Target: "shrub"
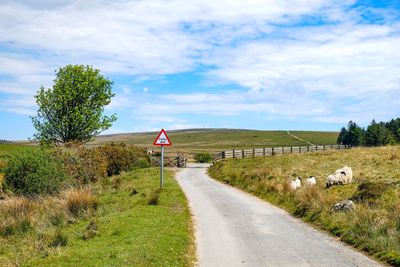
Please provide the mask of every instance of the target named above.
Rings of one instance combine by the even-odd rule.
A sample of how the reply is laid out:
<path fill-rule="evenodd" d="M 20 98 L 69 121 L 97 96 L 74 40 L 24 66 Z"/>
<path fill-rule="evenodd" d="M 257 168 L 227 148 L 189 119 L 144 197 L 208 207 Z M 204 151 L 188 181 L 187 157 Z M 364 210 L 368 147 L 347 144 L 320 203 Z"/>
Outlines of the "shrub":
<path fill-rule="evenodd" d="M 89 149 L 81 148 L 77 151 L 79 155 L 82 160 L 82 164 L 84 168 L 85 175 L 89 181 L 96 181 L 107 176 L 107 172 L 108 166 L 107 158 L 103 153 L 102 155 L 101 150 L 97 149 Z"/>
<path fill-rule="evenodd" d="M 73 145 L 71 144 L 67 147 L 58 147 L 54 148 L 52 152 L 54 156 L 58 158 L 62 162 L 64 167 L 64 171 L 72 178 L 75 183 L 80 185 L 96 181 L 107 176 L 107 158 L 96 149 L 87 149 L 80 145 Z"/>
<path fill-rule="evenodd" d="M 0 172 L 3 172 L 6 165 L 4 160 L 6 160 L 4 158 L 0 157 Z"/>
<path fill-rule="evenodd" d="M 129 146 L 125 144 L 121 143 L 122 144 L 109 144 L 96 148 L 98 151 L 106 157 L 108 166 L 107 167 L 107 172 L 108 176 L 116 175 L 121 173 L 123 171 L 128 171 L 132 170 L 136 168 L 142 168 L 150 166 L 150 161 L 147 154 L 143 149 L 133 146 Z"/>
<path fill-rule="evenodd" d="M 17 154 L 12 154 L 9 159 L 5 171 L 5 175 L 3 183 L 5 188 L 10 190 L 17 195 L 24 195 L 30 197 L 36 197 L 42 194 L 55 194 L 61 189 L 64 184 L 68 182 L 68 177 L 63 170 L 62 162 L 52 156 L 47 150 L 36 149 L 38 150 L 26 151 L 22 151 Z"/>
<path fill-rule="evenodd" d="M 68 212 L 75 217 L 92 212 L 97 209 L 98 203 L 97 198 L 92 195 L 89 190 L 81 189 L 72 189 L 65 192 L 64 200 L 65 202 L 65 206 Z"/>
<path fill-rule="evenodd" d="M 34 202 L 24 197 L 13 197 L 0 202 L 0 235 L 5 236 L 12 235 L 18 233 L 23 233 L 31 229 L 33 223 L 35 210 L 35 206 Z"/>
<path fill-rule="evenodd" d="M 212 155 L 209 153 L 199 153 L 194 156 L 195 161 L 201 163 L 210 163 L 212 160 Z"/>

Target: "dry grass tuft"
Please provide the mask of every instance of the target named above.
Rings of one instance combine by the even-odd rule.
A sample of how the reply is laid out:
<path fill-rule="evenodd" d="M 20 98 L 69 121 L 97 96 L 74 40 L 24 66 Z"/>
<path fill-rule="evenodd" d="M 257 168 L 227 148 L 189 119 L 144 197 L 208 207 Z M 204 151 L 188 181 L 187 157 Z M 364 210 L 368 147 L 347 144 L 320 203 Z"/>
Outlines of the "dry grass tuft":
<path fill-rule="evenodd" d="M 11 235 L 19 232 L 23 233 L 29 230 L 33 226 L 34 221 L 36 206 L 35 202 L 31 200 L 24 197 L 12 197 L 7 199 L 0 202 L 0 235 L 5 236 Z"/>
<path fill-rule="evenodd" d="M 64 193 L 64 203 L 65 207 L 70 214 L 76 217 L 94 212 L 97 208 L 98 202 L 97 198 L 91 194 L 90 190 L 84 189 L 70 189 Z"/>
<path fill-rule="evenodd" d="M 297 209 L 295 213 L 297 215 L 302 216 L 306 214 L 304 213 L 311 211 L 315 213 L 319 213 L 323 210 L 326 200 L 323 193 L 321 189 L 315 186 L 304 186 L 297 190 L 294 197 L 297 204 Z"/>

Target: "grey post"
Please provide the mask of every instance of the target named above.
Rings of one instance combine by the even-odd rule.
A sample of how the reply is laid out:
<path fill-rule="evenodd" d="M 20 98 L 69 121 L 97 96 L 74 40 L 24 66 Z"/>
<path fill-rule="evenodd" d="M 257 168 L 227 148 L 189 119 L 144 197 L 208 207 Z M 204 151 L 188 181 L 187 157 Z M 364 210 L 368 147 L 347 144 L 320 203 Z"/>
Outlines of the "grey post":
<path fill-rule="evenodd" d="M 162 144 L 161 149 L 161 157 L 160 172 L 160 188 L 163 188 L 163 169 L 164 165 L 163 167 L 164 163 L 164 147 Z"/>

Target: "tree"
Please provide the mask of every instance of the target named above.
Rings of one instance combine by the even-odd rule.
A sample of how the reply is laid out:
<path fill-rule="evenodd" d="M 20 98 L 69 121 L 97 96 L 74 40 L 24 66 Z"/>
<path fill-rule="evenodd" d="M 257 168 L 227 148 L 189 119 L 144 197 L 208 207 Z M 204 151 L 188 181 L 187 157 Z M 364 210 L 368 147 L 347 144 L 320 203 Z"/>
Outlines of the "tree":
<path fill-rule="evenodd" d="M 116 119 L 116 115 L 107 116 L 103 115 L 104 107 L 110 103 L 111 99 L 114 95 L 112 91 L 112 82 L 101 75 L 99 70 L 94 69 L 90 66 L 78 65 L 67 65 L 66 67 L 60 68 L 56 75 L 52 89 L 45 89 L 42 85 L 35 96 L 37 104 L 39 108 L 36 117 L 31 118 L 36 131 L 33 139 L 46 143 L 64 143 L 73 141 L 80 142 L 86 142 L 92 140 L 94 136 L 109 128 Z"/>
<path fill-rule="evenodd" d="M 347 129 L 344 127 L 342 127 L 337 139 L 337 144 L 344 144 L 345 142 L 345 138 L 347 134 Z"/>
<path fill-rule="evenodd" d="M 358 146 L 364 144 L 364 130 L 360 127 L 354 122 L 350 121 L 348 124 L 347 129 L 343 127 L 342 128 L 339 134 L 337 141 L 337 143 L 341 144 L 348 145 Z"/>
<path fill-rule="evenodd" d="M 367 128 L 365 135 L 365 142 L 367 146 L 380 146 L 389 144 L 394 142 L 394 138 L 391 132 L 388 128 L 386 128 L 384 122 L 378 123 L 377 124 L 375 120 L 373 120 L 369 126 Z"/>

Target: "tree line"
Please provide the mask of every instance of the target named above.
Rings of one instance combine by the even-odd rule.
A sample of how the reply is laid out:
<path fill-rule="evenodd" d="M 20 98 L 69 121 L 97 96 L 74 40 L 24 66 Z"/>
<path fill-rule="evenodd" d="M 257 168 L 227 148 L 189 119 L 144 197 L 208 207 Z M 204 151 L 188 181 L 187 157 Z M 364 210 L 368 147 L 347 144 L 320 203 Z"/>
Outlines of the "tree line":
<path fill-rule="evenodd" d="M 377 122 L 374 120 L 365 128 L 358 126 L 355 122 L 351 121 L 348 123 L 347 128 L 343 126 L 336 141 L 339 144 L 357 146 L 379 146 L 396 144 L 400 144 L 400 116 L 399 118 L 393 119 L 387 122 Z"/>

